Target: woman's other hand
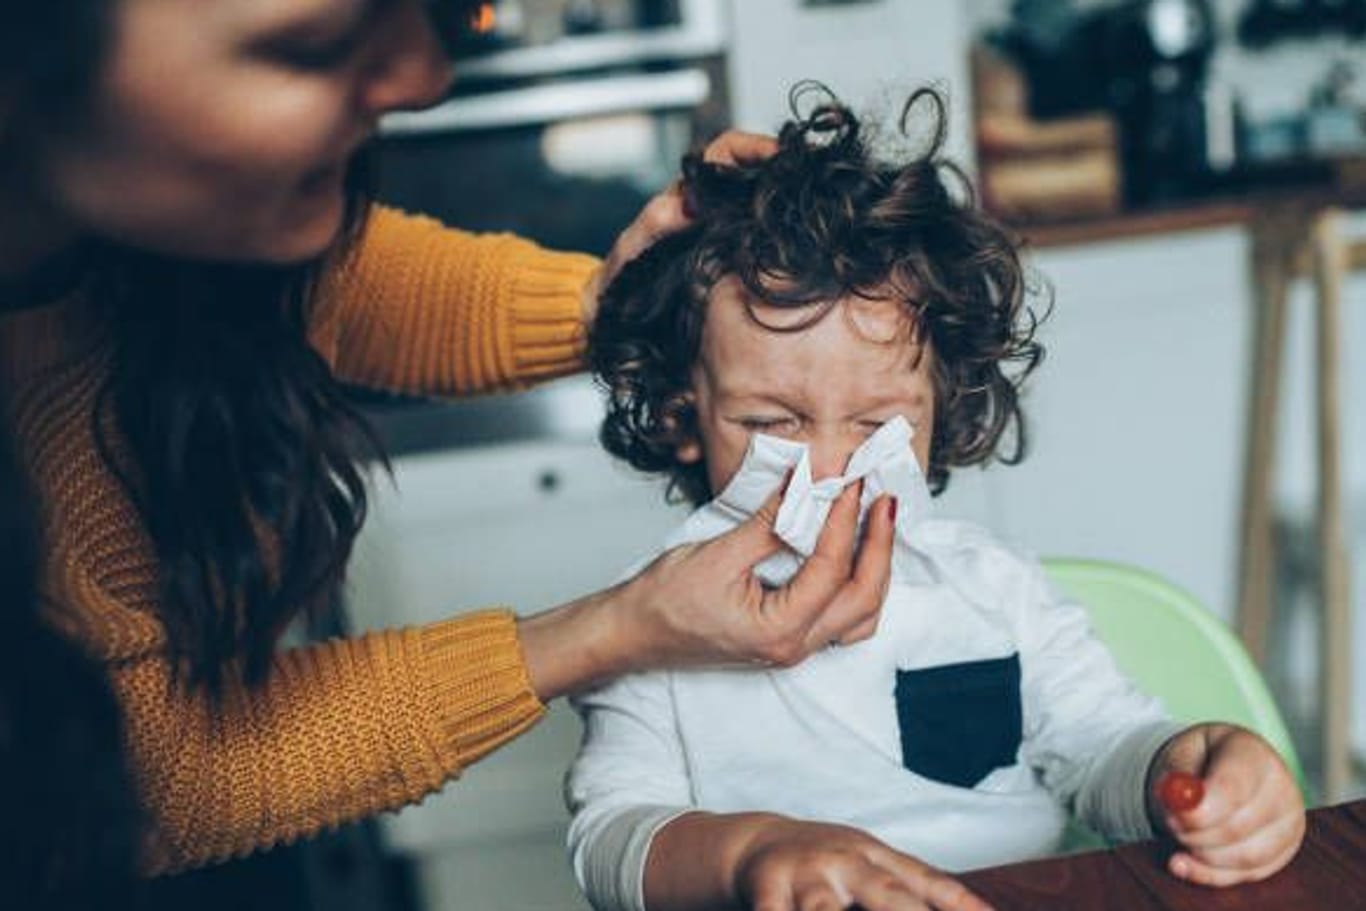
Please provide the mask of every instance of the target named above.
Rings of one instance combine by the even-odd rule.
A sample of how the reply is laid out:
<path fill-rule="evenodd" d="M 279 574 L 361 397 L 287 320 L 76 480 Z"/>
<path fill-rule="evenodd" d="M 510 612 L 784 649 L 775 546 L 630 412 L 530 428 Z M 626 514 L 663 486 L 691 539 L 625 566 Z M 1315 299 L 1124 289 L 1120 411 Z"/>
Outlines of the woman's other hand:
<path fill-rule="evenodd" d="M 521 637 L 532 684 L 543 701 L 631 672 L 684 666 L 749 664 L 789 666 L 832 642 L 850 643 L 873 635 L 889 581 L 895 516 L 894 500 L 885 496 L 872 504 L 861 543 L 857 527 L 860 485 L 850 485 L 835 503 L 814 552 L 784 588 L 768 589 L 752 573 L 755 565 L 786 546 L 771 531 L 781 494 L 776 494 L 752 519 L 724 535 L 705 542 L 683 546 L 662 555 L 636 577 L 615 587 L 521 622 Z"/>
<path fill-rule="evenodd" d="M 1198 724 L 1171 738 L 1155 759 L 1148 776 L 1150 813 L 1180 845 L 1167 864 L 1173 875 L 1198 884 L 1221 887 L 1268 878 L 1289 863 L 1300 847 L 1306 828 L 1305 810 L 1299 789 L 1282 759 L 1265 740 L 1248 730 L 1229 724 Z M 1204 791 L 1193 807 L 1175 810 L 1164 807 L 1155 787 L 1166 773 L 1176 771 L 1199 777 Z"/>
<path fill-rule="evenodd" d="M 632 222 L 619 236 L 614 245 L 584 290 L 583 304 L 584 324 L 589 325 L 595 316 L 599 297 L 624 265 L 638 256 L 660 238 L 686 228 L 691 219 L 680 183 L 676 181 L 652 198 Z M 732 130 L 720 135 L 707 146 L 703 156 L 709 162 L 732 164 L 766 158 L 777 150 L 776 140 L 769 136 Z"/>
<path fill-rule="evenodd" d="M 865 911 L 991 911 L 990 906 L 949 875 L 913 857 L 900 853 L 858 829 L 767 814 L 693 814 L 681 816 L 657 833 L 646 865 L 645 888 L 647 906 L 662 911 L 740 907 L 768 911 L 859 908 Z"/>

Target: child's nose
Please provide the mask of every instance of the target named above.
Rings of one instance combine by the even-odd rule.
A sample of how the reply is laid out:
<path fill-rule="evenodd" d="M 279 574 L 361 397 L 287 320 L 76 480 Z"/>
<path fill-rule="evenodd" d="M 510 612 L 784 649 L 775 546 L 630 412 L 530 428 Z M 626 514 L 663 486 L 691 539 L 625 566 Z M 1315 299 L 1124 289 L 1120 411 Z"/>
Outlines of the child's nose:
<path fill-rule="evenodd" d="M 861 442 L 861 438 L 848 437 L 844 435 L 834 435 L 813 440 L 810 445 L 810 449 L 813 479 L 818 480 L 843 474 L 851 456 Z"/>

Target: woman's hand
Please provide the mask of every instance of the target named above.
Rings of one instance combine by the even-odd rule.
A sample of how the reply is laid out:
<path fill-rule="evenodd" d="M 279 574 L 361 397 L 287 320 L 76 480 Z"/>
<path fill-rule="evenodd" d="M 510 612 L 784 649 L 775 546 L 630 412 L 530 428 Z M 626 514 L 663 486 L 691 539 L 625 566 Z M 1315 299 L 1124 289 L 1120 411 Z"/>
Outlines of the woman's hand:
<path fill-rule="evenodd" d="M 786 546 L 770 531 L 782 496 L 777 493 L 752 519 L 724 536 L 667 552 L 621 589 L 618 608 L 626 653 L 633 657 L 631 670 L 696 665 L 757 664 L 788 667 L 833 642 L 846 643 L 871 636 L 888 586 L 895 509 L 891 498 L 882 498 L 870 510 L 867 534 L 860 553 L 854 552 L 860 485 L 851 485 L 836 501 L 816 548 L 795 577 L 782 589 L 767 589 L 752 572 L 755 565 Z"/>
<path fill-rule="evenodd" d="M 894 500 L 883 496 L 870 507 L 862 542 L 856 541 L 860 484 L 848 487 L 834 505 L 815 550 L 794 578 L 782 589 L 766 589 L 753 574 L 753 566 L 786 546 L 771 531 L 782 494 L 776 494 L 751 520 L 722 536 L 701 543 L 682 546 L 661 556 L 639 575 L 614 588 L 521 622 L 520 634 L 533 687 L 543 702 L 629 672 L 682 666 L 748 664 L 788 666 L 832 642 L 849 643 L 873 634 L 889 581 L 894 527 Z"/>
<path fill-rule="evenodd" d="M 1208 886 L 1224 886 L 1265 879 L 1283 868 L 1296 855 L 1305 833 L 1306 815 L 1300 791 L 1282 759 L 1266 741 L 1246 729 L 1226 724 L 1196 724 L 1170 740 L 1154 760 L 1148 774 L 1149 812 L 1181 846 L 1168 861 L 1169 870 L 1177 877 Z M 1202 779 L 1204 794 L 1193 808 L 1175 812 L 1163 806 L 1154 787 L 1169 770 L 1189 773 Z"/>
<path fill-rule="evenodd" d="M 761 813 L 715 814 L 697 812 L 680 816 L 662 828 L 653 841 L 647 862 L 644 887 L 647 906 L 656 911 L 681 911 L 738 907 L 763 911 L 808 911 L 857 907 L 866 911 L 991 911 L 990 907 L 951 876 L 893 849 L 858 829 Z"/>
<path fill-rule="evenodd" d="M 584 325 L 590 325 L 595 315 L 599 297 L 624 265 L 637 257 L 660 238 L 686 228 L 691 219 L 680 183 L 676 181 L 665 190 L 653 197 L 630 225 L 619 236 L 611 250 L 584 290 L 583 303 Z M 710 162 L 729 164 L 765 158 L 777 151 L 777 143 L 773 137 L 731 130 L 722 134 L 710 143 L 704 152 L 704 158 Z"/>

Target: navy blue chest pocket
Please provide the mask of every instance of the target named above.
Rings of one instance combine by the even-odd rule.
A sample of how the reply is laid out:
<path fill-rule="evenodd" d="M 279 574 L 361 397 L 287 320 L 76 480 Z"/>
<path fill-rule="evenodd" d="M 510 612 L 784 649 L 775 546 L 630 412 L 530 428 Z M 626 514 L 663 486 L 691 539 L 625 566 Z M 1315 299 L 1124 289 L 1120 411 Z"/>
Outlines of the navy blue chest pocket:
<path fill-rule="evenodd" d="M 1022 736 L 1022 706 L 1020 688 L 1020 661 L 1017 653 L 1007 657 L 897 672 L 896 699 L 903 763 L 907 769 L 927 778 L 960 787 L 972 788 L 996 768 L 1014 766 Z"/>

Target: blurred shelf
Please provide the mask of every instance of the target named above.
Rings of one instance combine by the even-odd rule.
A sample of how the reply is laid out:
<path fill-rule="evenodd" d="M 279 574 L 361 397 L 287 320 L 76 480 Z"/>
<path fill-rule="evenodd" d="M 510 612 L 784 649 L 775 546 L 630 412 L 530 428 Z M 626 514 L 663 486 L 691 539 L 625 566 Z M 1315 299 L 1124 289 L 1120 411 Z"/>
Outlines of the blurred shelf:
<path fill-rule="evenodd" d="M 1204 202 L 1177 207 L 1068 221 L 1010 225 L 1025 240 L 1030 248 L 1039 249 L 1067 246 L 1121 239 L 1132 239 L 1155 235 L 1213 228 L 1246 223 L 1257 209 L 1252 204 L 1236 202 Z"/>
<path fill-rule="evenodd" d="M 1044 222 L 1008 223 L 1010 227 L 1034 250 L 1245 225 L 1267 210 L 1340 208 L 1351 209 L 1366 206 L 1366 158 L 1353 158 L 1334 162 L 1315 163 L 1313 170 L 1301 171 L 1299 179 L 1270 186 L 1252 186 L 1228 189 L 1218 194 L 1185 202 L 1103 216 Z"/>

